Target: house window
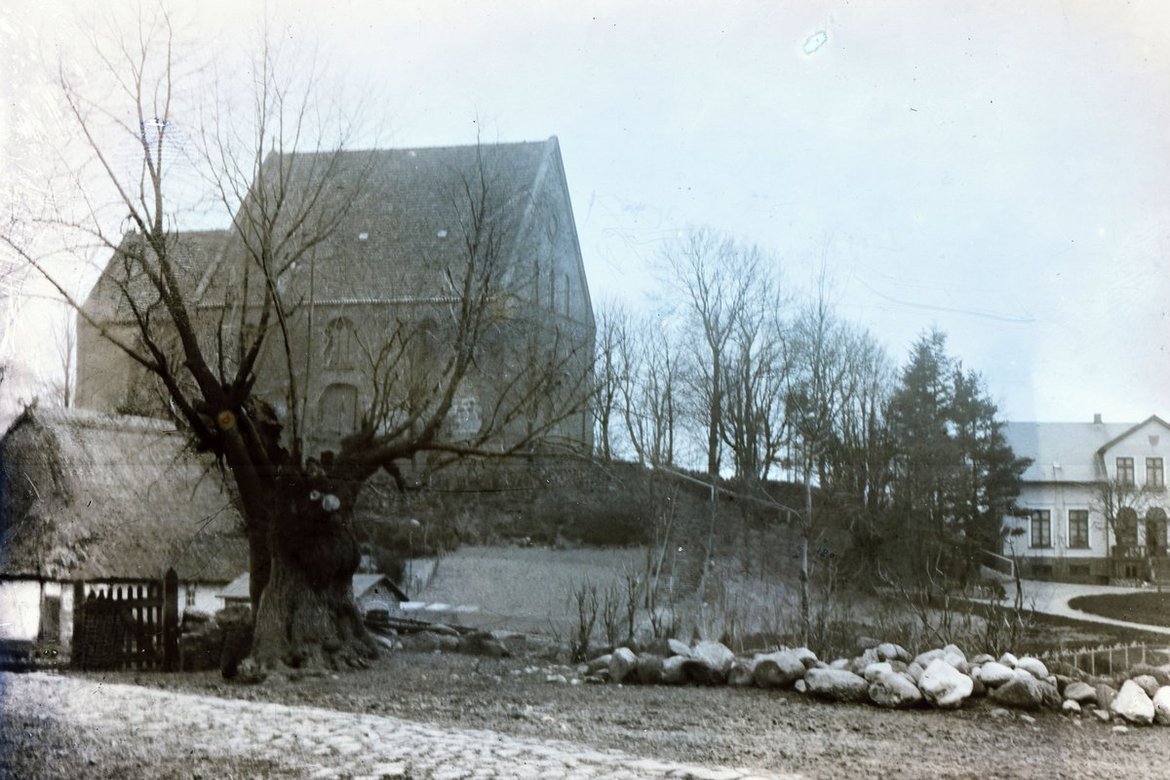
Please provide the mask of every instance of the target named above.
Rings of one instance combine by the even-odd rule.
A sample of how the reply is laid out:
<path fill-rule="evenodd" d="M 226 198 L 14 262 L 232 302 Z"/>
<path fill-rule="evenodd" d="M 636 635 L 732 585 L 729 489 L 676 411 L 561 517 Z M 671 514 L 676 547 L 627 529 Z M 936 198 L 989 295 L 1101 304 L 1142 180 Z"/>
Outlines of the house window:
<path fill-rule="evenodd" d="M 1146 532 L 1146 546 L 1150 555 L 1161 556 L 1166 554 L 1167 530 L 1167 513 L 1160 507 L 1153 507 L 1147 512 L 1145 524 Z"/>
<path fill-rule="evenodd" d="M 1125 486 L 1130 486 L 1134 485 L 1135 478 L 1134 471 L 1134 459 L 1131 457 L 1118 457 L 1116 460 L 1116 466 L 1117 480 L 1118 484 Z"/>
<path fill-rule="evenodd" d="M 1085 549 L 1089 548 L 1089 512 L 1085 510 L 1070 510 L 1068 517 L 1068 536 L 1070 548 Z"/>
<path fill-rule="evenodd" d="M 1164 477 L 1164 466 L 1163 459 L 1159 457 L 1148 457 L 1146 460 L 1146 486 L 1152 488 L 1162 488 L 1165 486 Z"/>
<path fill-rule="evenodd" d="M 185 606 L 188 608 L 193 608 L 196 604 L 197 586 L 193 583 L 187 583 L 185 587 Z"/>
<path fill-rule="evenodd" d="M 330 321 L 326 328 L 325 367 L 333 369 L 348 369 L 353 367 L 355 359 L 356 347 L 356 334 L 352 322 L 347 318 L 342 317 Z"/>
<path fill-rule="evenodd" d="M 1031 522 L 1031 542 L 1030 546 L 1033 548 L 1051 548 L 1051 514 L 1049 510 L 1037 510 L 1032 513 Z"/>
<path fill-rule="evenodd" d="M 1138 534 L 1137 527 L 1138 519 L 1137 512 L 1131 507 L 1123 507 L 1117 511 L 1115 526 L 1116 540 L 1117 545 L 1123 547 L 1136 547 Z"/>

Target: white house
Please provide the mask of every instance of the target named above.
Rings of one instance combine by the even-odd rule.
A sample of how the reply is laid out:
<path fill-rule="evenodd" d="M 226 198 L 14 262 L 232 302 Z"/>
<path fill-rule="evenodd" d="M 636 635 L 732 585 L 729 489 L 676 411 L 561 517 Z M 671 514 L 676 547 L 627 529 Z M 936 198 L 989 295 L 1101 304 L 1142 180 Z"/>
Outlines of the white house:
<path fill-rule="evenodd" d="M 1017 558 L 1026 577 L 1089 582 L 1170 580 L 1170 559 L 1167 555 L 1167 511 L 1170 507 L 1170 496 L 1166 490 L 1166 462 L 1170 457 L 1170 425 L 1155 415 L 1139 423 L 1105 423 L 1098 414 L 1092 422 L 1078 423 L 1011 422 L 1005 425 L 1005 436 L 1016 455 L 1033 460 L 1022 476 L 1022 488 L 1017 501 L 1021 516 L 1004 518 L 1008 534 L 1003 554 Z"/>

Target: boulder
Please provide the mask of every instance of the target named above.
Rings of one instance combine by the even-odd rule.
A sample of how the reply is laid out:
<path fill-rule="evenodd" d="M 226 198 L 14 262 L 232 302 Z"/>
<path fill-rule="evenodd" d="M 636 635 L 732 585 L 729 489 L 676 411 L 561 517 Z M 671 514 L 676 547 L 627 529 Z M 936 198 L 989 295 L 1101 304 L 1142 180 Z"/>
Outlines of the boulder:
<path fill-rule="evenodd" d="M 608 670 L 610 662 L 612 658 L 612 653 L 607 653 L 596 658 L 588 662 L 586 669 L 586 674 L 595 674 L 604 669 Z"/>
<path fill-rule="evenodd" d="M 829 668 L 837 670 L 851 670 L 852 659 L 839 658 L 829 662 Z"/>
<path fill-rule="evenodd" d="M 1074 715 L 1080 715 L 1082 711 L 1082 706 L 1077 701 L 1070 699 L 1065 699 L 1062 704 L 1062 711 L 1067 714 Z"/>
<path fill-rule="evenodd" d="M 996 702 L 1016 709 L 1037 710 L 1044 706 L 1045 700 L 1045 694 L 1041 686 L 1041 682 L 1029 673 L 1023 670 L 1015 671 L 1009 680 L 991 691 L 990 698 Z"/>
<path fill-rule="evenodd" d="M 908 651 L 901 645 L 894 643 L 882 643 L 875 648 L 880 661 L 892 661 L 896 660 L 908 664 L 912 659 Z"/>
<path fill-rule="evenodd" d="M 1047 668 L 1043 662 L 1036 658 L 1027 656 L 1017 660 L 1015 668 L 1026 670 L 1038 680 L 1045 680 L 1050 676 Z"/>
<path fill-rule="evenodd" d="M 871 648 L 866 650 L 860 655 L 851 660 L 848 668 L 856 674 L 863 675 L 865 669 L 872 664 L 876 663 L 880 660 L 875 649 Z"/>
<path fill-rule="evenodd" d="M 1111 719 L 1111 714 L 1108 710 L 1097 708 L 1092 711 L 1097 720 L 1103 723 L 1108 723 Z"/>
<path fill-rule="evenodd" d="M 877 662 L 867 665 L 862 671 L 862 675 L 871 685 L 882 673 L 889 673 L 894 671 L 889 662 Z"/>
<path fill-rule="evenodd" d="M 1130 679 L 1136 684 L 1151 698 L 1155 695 L 1160 686 L 1156 678 L 1151 675 L 1139 675 Z"/>
<path fill-rule="evenodd" d="M 733 662 L 727 674 L 727 681 L 728 685 L 736 687 L 747 687 L 754 684 L 754 665 L 753 661 L 746 659 L 738 659 Z"/>
<path fill-rule="evenodd" d="M 1127 680 L 1122 686 L 1110 707 L 1111 711 L 1128 722 L 1139 725 L 1148 725 L 1152 723 L 1155 715 L 1155 708 L 1151 699 L 1141 687 L 1132 680 Z"/>
<path fill-rule="evenodd" d="M 830 669 L 811 669 L 807 671 L 804 680 L 810 693 L 824 699 L 848 702 L 865 702 L 868 698 L 869 684 L 861 677 L 845 669 Z"/>
<path fill-rule="evenodd" d="M 675 685 L 686 683 L 686 676 L 683 669 L 683 665 L 688 659 L 683 656 L 672 656 L 663 660 L 662 679 L 662 684 Z"/>
<path fill-rule="evenodd" d="M 916 683 L 916 684 L 920 682 L 921 676 L 924 671 L 924 668 L 916 662 L 912 662 L 908 666 L 906 671 Z"/>
<path fill-rule="evenodd" d="M 943 648 L 942 659 L 964 674 L 968 674 L 970 670 L 970 665 L 964 652 L 955 645 L 949 644 Z"/>
<path fill-rule="evenodd" d="M 636 673 L 638 681 L 642 684 L 649 685 L 654 685 L 661 684 L 663 680 L 664 659 L 661 656 L 649 654 L 642 654 L 637 657 L 636 666 Z"/>
<path fill-rule="evenodd" d="M 990 661 L 977 668 L 978 672 L 979 678 L 984 684 L 990 688 L 995 688 L 1006 683 L 1011 680 L 1014 674 L 1012 669 L 1007 666 L 995 661 Z"/>
<path fill-rule="evenodd" d="M 1170 726 L 1170 686 L 1162 686 L 1157 690 L 1152 698 L 1152 702 L 1155 710 L 1154 718 L 1154 722 L 1160 725 L 1166 726 Z"/>
<path fill-rule="evenodd" d="M 725 676 L 730 669 L 735 657 L 734 653 L 721 642 L 705 640 L 696 643 L 691 650 L 691 657 L 696 660 L 701 661 L 713 670 Z"/>
<path fill-rule="evenodd" d="M 937 707 L 945 709 L 958 708 L 966 698 L 970 696 L 973 690 L 973 682 L 971 678 L 940 657 L 936 657 L 926 668 L 918 681 L 918 685 L 926 700 Z"/>
<path fill-rule="evenodd" d="M 989 654 L 983 653 L 975 656 L 969 660 L 972 665 L 981 665 L 997 660 Z"/>
<path fill-rule="evenodd" d="M 1097 692 L 1093 687 L 1084 682 L 1079 681 L 1075 681 L 1070 683 L 1064 688 L 1064 699 L 1074 701 L 1083 706 L 1090 705 L 1095 705 L 1097 702 Z"/>
<path fill-rule="evenodd" d="M 428 630 L 410 634 L 406 634 L 401 638 L 405 649 L 420 652 L 457 651 L 461 643 L 458 636 Z"/>
<path fill-rule="evenodd" d="M 786 688 L 805 676 L 805 667 L 795 652 L 787 650 L 781 650 L 772 653 L 756 656 L 753 675 L 756 685 L 762 688 Z"/>
<path fill-rule="evenodd" d="M 929 666 L 932 661 L 943 658 L 943 649 L 932 649 L 921 653 L 913 659 L 913 663 L 925 669 Z"/>
<path fill-rule="evenodd" d="M 897 709 L 913 707 L 920 703 L 923 699 L 922 693 L 909 676 L 901 673 L 889 671 L 882 671 L 869 683 L 868 694 L 871 701 L 878 706 Z"/>
<path fill-rule="evenodd" d="M 665 641 L 670 655 L 674 655 L 686 657 L 690 657 L 691 653 L 690 647 L 685 643 L 677 639 L 670 638 Z"/>
<path fill-rule="evenodd" d="M 1104 709 L 1109 709 L 1118 693 L 1116 689 L 1105 683 L 1099 683 L 1095 688 L 1098 706 Z"/>
<path fill-rule="evenodd" d="M 626 647 L 616 648 L 611 656 L 608 668 L 610 682 L 619 683 L 625 682 L 630 675 L 637 667 L 637 657 L 633 651 Z"/>
<path fill-rule="evenodd" d="M 687 681 L 696 685 L 721 685 L 727 682 L 727 671 L 713 667 L 705 660 L 697 658 L 685 658 L 681 667 Z"/>
<path fill-rule="evenodd" d="M 998 662 L 1010 668 L 1015 668 L 1017 664 L 1018 660 L 1014 655 L 1006 651 L 999 659 Z"/>
<path fill-rule="evenodd" d="M 1132 665 L 1129 670 L 1129 676 L 1134 677 L 1144 675 L 1148 675 L 1153 677 L 1157 680 L 1159 687 L 1166 686 L 1170 686 L 1170 666 L 1164 666 L 1160 667 L 1147 663 L 1138 663 Z"/>
<path fill-rule="evenodd" d="M 806 669 L 816 666 L 819 660 L 815 653 L 808 648 L 804 647 L 799 647 L 790 651 L 797 657 Z"/>

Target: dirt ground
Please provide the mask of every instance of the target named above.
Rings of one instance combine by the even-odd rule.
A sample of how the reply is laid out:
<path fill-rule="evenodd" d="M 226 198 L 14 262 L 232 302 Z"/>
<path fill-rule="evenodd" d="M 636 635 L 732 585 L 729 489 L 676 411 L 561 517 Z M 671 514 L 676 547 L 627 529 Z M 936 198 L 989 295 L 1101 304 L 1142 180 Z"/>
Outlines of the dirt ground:
<path fill-rule="evenodd" d="M 1133 727 L 1121 733 L 1091 717 L 1073 719 L 1054 713 L 1036 713 L 1034 725 L 1014 713 L 995 718 L 992 704 L 979 700 L 953 713 L 927 710 L 892 712 L 865 706 L 819 703 L 793 692 L 771 692 L 754 689 L 577 685 L 545 682 L 551 668 L 525 659 L 486 659 L 455 655 L 388 653 L 372 670 L 293 682 L 275 680 L 258 687 L 226 684 L 213 673 L 174 675 L 132 674 L 88 675 L 93 681 L 130 682 L 225 697 L 317 706 L 352 712 L 385 714 L 428 723 L 494 730 L 513 735 L 567 740 L 595 747 L 620 749 L 648 757 L 706 764 L 743 766 L 780 773 L 795 772 L 811 777 L 988 778 L 1098 778 L 1166 776 L 1170 760 L 1170 729 Z"/>

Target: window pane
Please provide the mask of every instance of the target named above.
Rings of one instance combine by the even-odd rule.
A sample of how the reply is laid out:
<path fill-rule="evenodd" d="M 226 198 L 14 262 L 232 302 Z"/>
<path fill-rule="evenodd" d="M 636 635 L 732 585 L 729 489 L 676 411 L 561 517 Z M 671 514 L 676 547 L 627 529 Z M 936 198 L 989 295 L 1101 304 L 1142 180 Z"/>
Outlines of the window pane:
<path fill-rule="evenodd" d="M 1046 548 L 1051 547 L 1051 518 L 1049 510 L 1038 510 L 1033 513 L 1031 523 L 1031 547 L 1036 548 Z"/>
<path fill-rule="evenodd" d="M 1072 548 L 1089 548 L 1089 532 L 1088 510 L 1069 510 L 1069 546 Z"/>

